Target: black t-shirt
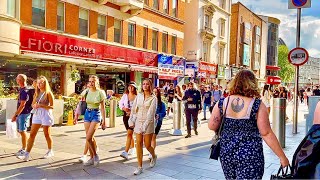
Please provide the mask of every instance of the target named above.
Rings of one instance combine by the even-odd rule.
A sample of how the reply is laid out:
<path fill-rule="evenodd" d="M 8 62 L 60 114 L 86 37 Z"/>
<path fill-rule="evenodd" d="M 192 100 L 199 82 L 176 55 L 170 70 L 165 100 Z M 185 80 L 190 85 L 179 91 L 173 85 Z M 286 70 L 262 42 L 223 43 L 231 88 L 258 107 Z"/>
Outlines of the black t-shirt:
<path fill-rule="evenodd" d="M 320 96 L 320 90 L 319 89 L 316 89 L 313 91 L 313 95 L 316 96 Z"/>
<path fill-rule="evenodd" d="M 171 103 L 173 102 L 175 91 L 174 93 L 174 89 L 169 89 L 168 92 L 168 98 L 169 96 L 168 102 Z M 171 94 L 172 96 L 173 97 L 170 96 Z"/>
<path fill-rule="evenodd" d="M 20 114 L 29 114 L 32 109 L 31 104 L 32 104 L 33 96 L 31 95 L 32 91 L 32 89 L 27 89 L 25 86 L 24 88 L 20 88 L 19 91 L 19 95 L 18 99 L 17 108 L 20 106 L 21 102 L 22 101 L 26 101 L 26 102 L 25 106 L 23 110 Z M 33 92 L 34 94 L 34 90 L 33 88 Z"/>
<path fill-rule="evenodd" d="M 204 103 L 207 104 L 211 104 L 211 101 L 212 93 L 209 91 L 205 92 L 203 94 Z"/>

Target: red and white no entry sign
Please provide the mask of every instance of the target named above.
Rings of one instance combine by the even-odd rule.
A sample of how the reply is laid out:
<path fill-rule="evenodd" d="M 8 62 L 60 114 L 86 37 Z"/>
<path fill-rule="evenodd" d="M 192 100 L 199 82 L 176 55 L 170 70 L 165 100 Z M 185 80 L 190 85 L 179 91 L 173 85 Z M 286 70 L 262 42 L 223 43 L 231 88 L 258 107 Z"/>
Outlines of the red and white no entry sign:
<path fill-rule="evenodd" d="M 300 66 L 304 64 L 308 61 L 309 55 L 306 49 L 302 48 L 295 48 L 291 50 L 288 55 L 288 59 L 291 64 L 298 66 Z"/>

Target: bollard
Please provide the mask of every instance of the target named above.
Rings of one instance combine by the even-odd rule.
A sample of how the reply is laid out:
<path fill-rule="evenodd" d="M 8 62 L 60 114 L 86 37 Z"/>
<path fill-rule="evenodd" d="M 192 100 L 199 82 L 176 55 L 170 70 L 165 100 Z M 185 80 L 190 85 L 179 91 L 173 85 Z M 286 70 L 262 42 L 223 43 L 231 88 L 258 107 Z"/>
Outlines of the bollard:
<path fill-rule="evenodd" d="M 116 100 L 110 100 L 110 109 L 109 116 L 110 114 L 109 119 L 109 127 L 111 128 L 115 127 L 116 112 L 117 104 Z"/>
<path fill-rule="evenodd" d="M 180 136 L 185 134 L 184 130 L 180 129 L 182 128 L 183 119 L 182 112 L 182 102 L 180 101 L 176 102 L 173 102 L 173 128 L 171 132 L 172 135 L 176 136 Z"/>
<path fill-rule="evenodd" d="M 73 122 L 74 118 L 73 120 L 73 112 L 71 109 L 68 113 L 67 127 L 68 126 L 73 126 L 74 125 Z"/>
<path fill-rule="evenodd" d="M 274 132 L 274 133 L 278 139 L 282 148 L 285 148 L 285 140 L 286 116 L 286 99 L 284 98 L 275 98 L 273 99 L 272 114 L 272 128 Z"/>
<path fill-rule="evenodd" d="M 306 133 L 308 132 L 313 125 L 314 113 L 317 103 L 320 101 L 320 96 L 310 96 L 308 100 L 308 106 L 309 112 L 306 119 Z"/>

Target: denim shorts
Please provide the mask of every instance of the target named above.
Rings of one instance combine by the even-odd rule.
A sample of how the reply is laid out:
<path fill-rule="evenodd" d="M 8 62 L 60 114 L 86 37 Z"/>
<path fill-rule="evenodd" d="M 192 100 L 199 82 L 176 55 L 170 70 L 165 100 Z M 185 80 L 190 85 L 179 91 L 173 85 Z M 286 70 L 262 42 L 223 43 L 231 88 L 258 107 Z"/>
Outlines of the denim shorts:
<path fill-rule="evenodd" d="M 95 122 L 100 123 L 101 121 L 101 113 L 99 109 L 86 109 L 84 117 L 84 122 Z"/>
<path fill-rule="evenodd" d="M 29 121 L 31 116 L 30 112 L 29 114 L 20 114 L 17 118 L 16 123 L 17 121 L 17 126 L 18 132 L 23 132 L 27 130 L 27 124 Z"/>

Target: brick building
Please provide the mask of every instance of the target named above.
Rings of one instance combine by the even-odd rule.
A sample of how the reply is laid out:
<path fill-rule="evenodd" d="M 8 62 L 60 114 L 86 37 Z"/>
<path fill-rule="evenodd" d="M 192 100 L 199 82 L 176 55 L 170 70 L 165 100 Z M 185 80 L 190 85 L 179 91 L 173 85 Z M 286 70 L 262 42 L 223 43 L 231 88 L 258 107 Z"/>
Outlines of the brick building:
<path fill-rule="evenodd" d="M 265 81 L 264 76 L 266 72 L 261 72 L 261 67 L 265 65 L 267 59 L 265 55 L 267 50 L 267 35 L 266 22 L 261 18 L 245 6 L 239 2 L 233 5 L 232 3 L 231 14 L 232 12 L 231 19 L 230 44 L 230 63 L 232 71 L 232 76 L 234 76 L 238 71 L 240 67 L 248 68 L 254 71 L 258 78 L 261 84 Z"/>
<path fill-rule="evenodd" d="M 102 88 L 118 91 L 117 82 L 127 82 L 134 79 L 139 85 L 143 76 L 156 79 L 158 70 L 157 66 L 158 56 L 162 55 L 169 56 L 179 60 L 183 55 L 184 24 L 185 2 L 180 0 L 99 0 L 2 0 L 0 3 L 0 80 L 4 81 L 6 86 L 10 86 L 18 73 L 24 73 L 33 78 L 43 74 L 49 79 L 51 86 L 56 93 L 68 95 L 76 91 L 80 91 L 83 85 L 79 82 L 74 84 L 70 79 L 76 69 L 80 72 L 82 83 L 86 81 L 89 74 L 97 74 L 100 78 Z"/>

